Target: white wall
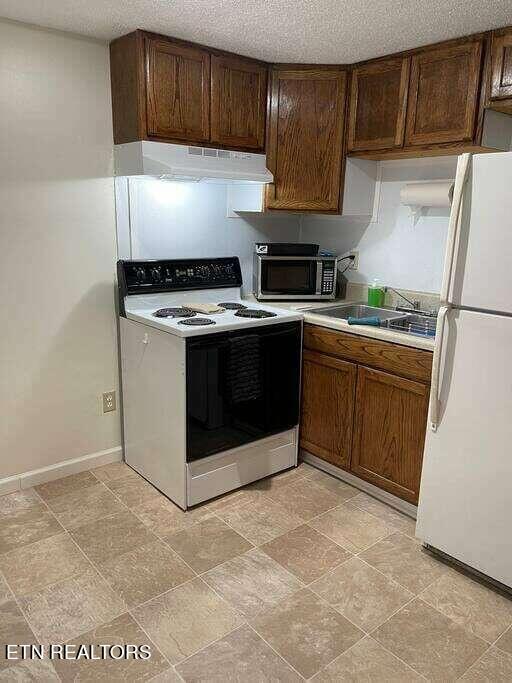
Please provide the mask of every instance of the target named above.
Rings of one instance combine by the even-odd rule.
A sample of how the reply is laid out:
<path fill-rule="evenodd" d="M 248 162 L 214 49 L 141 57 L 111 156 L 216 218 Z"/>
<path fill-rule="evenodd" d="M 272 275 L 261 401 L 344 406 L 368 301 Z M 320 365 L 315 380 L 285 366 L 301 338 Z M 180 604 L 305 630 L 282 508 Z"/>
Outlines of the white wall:
<path fill-rule="evenodd" d="M 0 22 L 0 227 L 0 295 L 2 299 L 2 333 L 0 339 L 0 478 L 118 446 L 120 442 L 119 412 L 101 415 L 99 400 L 101 392 L 117 387 L 118 376 L 114 300 L 115 231 L 113 188 L 111 173 L 112 137 L 107 45 L 66 34 L 42 30 L 16 23 Z"/>
<path fill-rule="evenodd" d="M 356 248 L 359 252 L 359 270 L 347 273 L 349 279 L 354 282 L 366 283 L 377 277 L 386 285 L 403 289 L 436 293 L 440 291 L 449 209 L 429 209 L 415 223 L 408 207 L 400 205 L 399 197 L 402 186 L 408 182 L 454 178 L 456 166 L 456 157 L 439 157 L 435 158 L 382 162 L 380 193 L 375 222 L 347 218 L 317 217 L 303 217 L 300 241 L 317 243 L 340 254 Z"/>
<path fill-rule="evenodd" d="M 227 218 L 227 188 L 226 184 L 172 182 L 149 178 L 134 178 L 129 181 L 131 240 L 131 257 L 126 231 L 119 235 L 120 256 L 127 258 L 170 258 L 240 256 L 245 292 L 252 292 L 252 264 L 254 241 L 286 241 L 297 242 L 299 237 L 299 215 L 269 216 L 245 213 L 240 218 Z M 122 201 L 118 201 L 118 215 Z M 119 221 L 125 228 L 127 222 Z"/>
<path fill-rule="evenodd" d="M 253 245 L 255 241 L 298 241 L 319 243 L 321 247 L 342 254 L 352 249 L 359 250 L 359 270 L 349 272 L 349 279 L 354 282 L 367 283 L 377 276 L 385 284 L 403 289 L 437 293 L 440 288 L 449 209 L 429 209 L 415 223 L 408 208 L 399 204 L 400 188 L 409 181 L 454 178 L 457 157 L 436 158 L 381 162 L 380 194 L 375 207 L 376 222 L 371 222 L 363 213 L 371 213 L 373 205 L 373 180 L 377 165 L 374 161 L 365 163 L 348 174 L 344 202 L 345 208 L 363 216 L 312 216 L 296 214 L 268 215 L 245 213 L 236 218 L 226 218 L 226 184 L 171 182 L 148 178 L 133 178 L 129 180 L 129 202 L 126 191 L 126 178 L 121 183 L 122 192 L 118 192 L 118 216 L 121 229 L 119 236 L 120 256 L 126 258 L 166 258 L 237 255 L 241 258 L 245 291 L 251 292 Z M 131 228 L 128 234 L 128 216 Z"/>

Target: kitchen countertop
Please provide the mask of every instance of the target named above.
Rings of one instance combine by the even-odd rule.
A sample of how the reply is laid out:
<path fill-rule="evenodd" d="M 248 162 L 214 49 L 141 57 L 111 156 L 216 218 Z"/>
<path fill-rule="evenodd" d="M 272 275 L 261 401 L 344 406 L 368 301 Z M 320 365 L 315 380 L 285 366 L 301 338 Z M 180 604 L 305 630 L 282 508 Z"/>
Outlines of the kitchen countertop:
<path fill-rule="evenodd" d="M 377 339 L 429 351 L 434 351 L 435 339 L 428 337 L 421 337 L 385 328 L 362 325 L 349 325 L 346 320 L 330 318 L 316 313 L 308 313 L 308 309 L 327 308 L 341 304 L 360 303 L 359 301 L 343 300 L 334 300 L 329 302 L 321 301 L 268 301 L 269 306 L 301 311 L 304 315 L 304 322 L 352 334 Z M 255 301 L 254 296 L 250 296 L 246 299 Z"/>

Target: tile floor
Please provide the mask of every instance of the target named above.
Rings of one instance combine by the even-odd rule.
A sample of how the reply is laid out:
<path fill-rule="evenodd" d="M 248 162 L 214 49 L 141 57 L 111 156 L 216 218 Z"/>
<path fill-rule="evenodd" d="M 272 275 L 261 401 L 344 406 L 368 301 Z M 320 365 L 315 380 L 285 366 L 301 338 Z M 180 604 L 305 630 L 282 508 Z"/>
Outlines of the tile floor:
<path fill-rule="evenodd" d="M 346 681 L 512 681 L 512 601 L 428 555 L 414 539 L 414 521 L 367 495 L 307 465 L 257 483 L 184 513 L 125 465 L 118 462 L 0 498 L 0 639 L 2 643 L 111 643 L 150 644 L 151 660 L 55 662 L 42 661 L 8 662 L 0 652 L 0 681 L 144 680 L 161 681 Z"/>

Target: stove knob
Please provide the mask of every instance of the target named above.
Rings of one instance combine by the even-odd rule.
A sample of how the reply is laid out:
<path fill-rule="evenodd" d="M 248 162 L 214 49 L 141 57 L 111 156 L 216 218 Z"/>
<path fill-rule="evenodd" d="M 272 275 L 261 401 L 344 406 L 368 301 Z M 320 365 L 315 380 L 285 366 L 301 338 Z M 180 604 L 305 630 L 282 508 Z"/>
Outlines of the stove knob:
<path fill-rule="evenodd" d="M 153 267 L 150 272 L 153 282 L 158 283 L 161 281 L 161 272 L 160 267 Z"/>
<path fill-rule="evenodd" d="M 145 281 L 146 277 L 145 269 L 142 267 L 136 267 L 135 272 L 136 278 L 139 283 L 143 283 Z"/>

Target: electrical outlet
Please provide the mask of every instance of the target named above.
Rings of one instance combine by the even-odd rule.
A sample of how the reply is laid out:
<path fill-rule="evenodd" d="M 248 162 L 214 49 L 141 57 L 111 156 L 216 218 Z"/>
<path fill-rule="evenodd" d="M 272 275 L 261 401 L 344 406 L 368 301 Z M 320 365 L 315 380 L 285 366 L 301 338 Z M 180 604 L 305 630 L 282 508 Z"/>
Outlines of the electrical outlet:
<path fill-rule="evenodd" d="M 102 394 L 103 413 L 111 412 L 116 410 L 116 393 L 113 389 L 112 391 L 106 392 Z"/>
<path fill-rule="evenodd" d="M 353 250 L 349 252 L 349 254 L 354 256 L 354 258 L 352 262 L 351 261 L 350 269 L 354 270 L 358 270 L 359 266 L 359 251 L 357 250 Z"/>

